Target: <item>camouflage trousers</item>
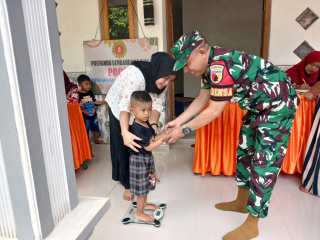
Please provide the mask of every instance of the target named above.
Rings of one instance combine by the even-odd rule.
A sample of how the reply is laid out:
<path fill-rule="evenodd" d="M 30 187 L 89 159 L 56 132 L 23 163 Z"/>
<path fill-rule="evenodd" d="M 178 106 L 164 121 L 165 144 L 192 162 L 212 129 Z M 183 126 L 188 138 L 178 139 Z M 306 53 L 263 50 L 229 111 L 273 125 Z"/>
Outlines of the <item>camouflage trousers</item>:
<path fill-rule="evenodd" d="M 244 121 L 240 131 L 239 142 L 237 153 L 237 173 L 236 184 L 240 187 L 250 188 L 247 206 L 248 211 L 254 216 L 262 218 L 267 217 L 271 195 L 277 180 L 278 175 L 288 146 L 290 136 L 295 113 L 293 109 L 290 114 L 286 113 L 286 117 L 277 122 L 266 122 L 256 125 L 249 111 L 242 121 Z"/>

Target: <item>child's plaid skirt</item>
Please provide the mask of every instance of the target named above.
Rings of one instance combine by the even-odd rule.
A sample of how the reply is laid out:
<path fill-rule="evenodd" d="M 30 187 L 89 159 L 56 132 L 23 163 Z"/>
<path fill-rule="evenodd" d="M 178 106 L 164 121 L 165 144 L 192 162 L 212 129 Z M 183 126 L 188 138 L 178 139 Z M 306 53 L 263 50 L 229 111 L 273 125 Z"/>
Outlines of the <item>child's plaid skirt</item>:
<path fill-rule="evenodd" d="M 130 189 L 132 194 L 138 197 L 140 197 L 144 196 L 148 194 L 150 190 L 155 190 L 156 183 L 155 168 L 154 159 L 152 154 L 143 154 L 139 153 L 141 154 L 131 154 L 130 157 Z"/>

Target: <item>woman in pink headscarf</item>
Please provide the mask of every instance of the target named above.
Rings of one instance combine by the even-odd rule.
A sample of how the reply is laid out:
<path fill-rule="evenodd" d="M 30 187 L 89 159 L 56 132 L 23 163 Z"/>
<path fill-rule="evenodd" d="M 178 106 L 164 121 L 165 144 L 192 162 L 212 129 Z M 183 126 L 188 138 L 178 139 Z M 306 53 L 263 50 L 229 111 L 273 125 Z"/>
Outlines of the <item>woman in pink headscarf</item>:
<path fill-rule="evenodd" d="M 303 60 L 286 71 L 287 75 L 291 78 L 292 83 L 296 89 L 305 89 L 309 91 L 304 94 L 306 99 L 310 100 L 316 95 L 320 94 L 320 81 L 319 83 L 320 77 L 320 51 L 313 51 L 306 56 Z"/>

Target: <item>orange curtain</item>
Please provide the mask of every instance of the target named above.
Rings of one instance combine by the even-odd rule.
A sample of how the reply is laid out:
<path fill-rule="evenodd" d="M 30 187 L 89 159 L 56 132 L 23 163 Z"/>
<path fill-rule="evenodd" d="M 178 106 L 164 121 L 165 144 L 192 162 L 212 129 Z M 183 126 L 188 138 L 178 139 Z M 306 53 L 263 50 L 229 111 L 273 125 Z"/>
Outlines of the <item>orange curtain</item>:
<path fill-rule="evenodd" d="M 221 174 L 228 175 L 232 175 L 236 170 L 236 151 L 238 144 L 238 137 L 242 123 L 242 119 L 246 112 L 240 108 L 237 104 L 229 102 L 220 116 L 212 122 L 196 131 L 196 139 L 194 155 L 193 172 L 200 173 L 204 177 L 208 171 L 213 175 L 217 175 Z M 286 156 L 282 168 L 284 172 L 292 174 L 296 171 L 302 174 L 304 155 L 313 119 L 315 109 L 317 102 L 317 98 L 309 101 L 300 96 L 301 103 L 298 108 L 295 118 L 292 132 Z M 208 104 L 204 109 L 210 105 Z"/>
<path fill-rule="evenodd" d="M 92 159 L 92 156 L 89 141 L 87 134 L 86 129 L 83 118 L 79 103 L 70 103 L 68 104 L 67 105 L 68 109 L 69 121 L 70 131 L 72 146 L 73 153 L 74 167 L 76 169 L 80 168 L 80 165 L 82 165 L 84 161 L 88 159 Z"/>

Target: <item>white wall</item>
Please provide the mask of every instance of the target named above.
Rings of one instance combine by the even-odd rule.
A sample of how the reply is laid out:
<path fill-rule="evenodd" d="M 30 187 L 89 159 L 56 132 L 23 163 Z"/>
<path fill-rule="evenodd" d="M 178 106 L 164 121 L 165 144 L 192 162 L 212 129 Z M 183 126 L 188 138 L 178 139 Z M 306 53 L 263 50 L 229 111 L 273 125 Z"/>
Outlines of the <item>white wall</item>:
<path fill-rule="evenodd" d="M 97 28 L 99 20 L 99 5 L 98 0 L 55 0 L 58 4 L 57 8 L 57 13 L 59 29 L 61 33 L 60 40 L 62 57 L 64 61 L 63 67 L 66 72 L 85 72 L 85 68 L 83 48 L 83 41 L 91 40 L 94 38 Z M 158 37 L 158 51 L 166 51 L 167 47 L 166 40 L 166 15 L 165 0 L 154 0 L 154 8 L 155 26 L 144 26 L 143 9 L 143 0 L 137 0 L 136 10 L 143 30 L 146 37 Z M 136 35 L 139 39 L 144 37 L 139 24 L 135 24 Z M 96 38 L 98 41 L 100 38 L 100 26 L 99 26 Z"/>
<path fill-rule="evenodd" d="M 92 40 L 95 36 L 99 21 L 99 5 L 98 0 L 55 0 L 58 4 L 57 9 L 57 14 L 59 30 L 61 33 L 60 40 L 62 57 L 64 61 L 63 63 L 63 67 L 66 72 L 85 72 L 85 67 L 83 47 L 83 41 Z M 100 41 L 100 28 L 99 26 L 96 39 Z"/>
<path fill-rule="evenodd" d="M 162 51 L 166 52 L 167 51 L 166 30 L 166 7 L 165 0 L 153 0 L 154 10 L 154 19 L 155 25 L 153 26 L 144 26 L 143 0 L 137 0 L 137 9 L 138 13 L 137 14 L 142 27 L 144 33 L 147 38 L 153 37 L 157 37 L 158 39 L 158 51 Z M 138 38 L 144 38 L 140 25 L 135 25 L 136 29 L 134 30 L 138 30 Z"/>
<path fill-rule="evenodd" d="M 305 40 L 316 50 L 320 50 L 320 18 L 306 30 L 295 20 L 304 10 L 308 7 L 320 17 L 320 0 L 280 0 L 272 0 L 271 23 L 271 30 L 269 52 L 269 60 L 276 65 L 290 65 L 298 63 L 301 59 L 292 52 Z"/>

